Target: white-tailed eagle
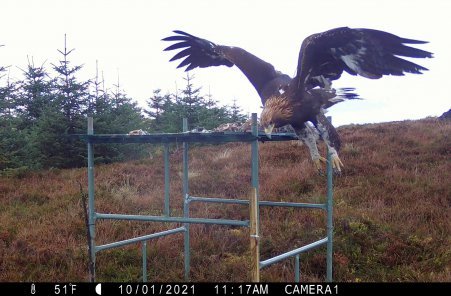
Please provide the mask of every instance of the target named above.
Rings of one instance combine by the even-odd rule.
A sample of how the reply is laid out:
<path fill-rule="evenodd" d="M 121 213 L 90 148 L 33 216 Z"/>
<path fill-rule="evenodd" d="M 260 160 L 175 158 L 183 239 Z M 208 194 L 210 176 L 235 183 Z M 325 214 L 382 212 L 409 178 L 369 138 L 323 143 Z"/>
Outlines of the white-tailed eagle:
<path fill-rule="evenodd" d="M 372 79 L 378 79 L 385 75 L 403 75 L 407 73 L 419 74 L 428 69 L 400 57 L 419 58 L 432 58 L 432 53 L 405 45 L 408 44 L 422 44 L 427 42 L 399 37 L 383 31 L 370 29 L 352 29 L 344 26 L 308 36 L 303 42 L 300 50 L 296 74 L 294 78 L 275 70 L 274 66 L 238 47 L 220 45 L 178 30 L 173 31 L 176 35 L 162 39 L 175 42 L 164 50 L 181 50 L 170 61 L 184 58 L 177 68 L 187 66 L 185 72 L 198 67 L 202 68 L 222 65 L 230 67 L 235 65 L 241 70 L 258 92 L 264 106 L 259 120 L 270 138 L 273 128 L 291 125 L 302 142 L 306 144 L 317 168 L 321 169 L 321 162 L 326 160 L 318 153 L 315 132 L 306 122 L 311 122 L 330 149 L 334 169 L 339 172 L 343 165 L 337 154 L 341 145 L 338 133 L 324 115 L 324 110 L 336 103 L 348 99 L 353 99 L 358 96 L 349 89 L 334 90 L 331 86 L 332 81 L 338 79 L 344 71 L 352 75 L 358 75 Z"/>

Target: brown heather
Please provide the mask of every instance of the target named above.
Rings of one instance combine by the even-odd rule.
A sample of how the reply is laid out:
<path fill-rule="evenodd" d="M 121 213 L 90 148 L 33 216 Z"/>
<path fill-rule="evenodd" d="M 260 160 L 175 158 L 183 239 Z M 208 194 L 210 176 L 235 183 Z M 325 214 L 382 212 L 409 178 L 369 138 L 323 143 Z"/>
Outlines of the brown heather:
<path fill-rule="evenodd" d="M 334 243 L 334 279 L 338 281 L 451 281 L 451 221 L 450 217 L 451 195 L 451 121 L 424 120 L 349 126 L 338 129 L 344 142 L 341 157 L 345 165 L 343 175 L 335 178 Z M 86 187 L 86 169 L 45 171 L 0 178 L 0 281 L 87 281 L 87 248 L 78 181 Z M 163 163 L 161 153 L 155 153 L 153 158 L 140 161 L 95 166 L 97 212 L 161 215 L 163 206 Z M 288 142 L 259 144 L 261 200 L 325 202 L 325 178 L 317 175 L 308 157 L 307 149 Z M 191 225 L 192 281 L 249 281 L 249 244 L 248 229 L 220 226 Z M 190 194 L 200 196 L 235 198 L 247 198 L 250 181 L 250 145 L 236 144 L 194 146 L 190 153 Z M 320 210 L 269 208 L 261 208 L 261 258 L 266 259 L 325 236 L 325 213 Z M 183 281 L 183 234 L 152 240 L 148 245 L 148 273 L 150 281 Z M 140 244 L 97 253 L 97 281 L 139 281 L 141 272 L 141 253 Z M 177 227 L 176 223 L 170 224 L 115 221 L 102 221 L 97 224 L 97 243 L 101 244 Z M 191 203 L 192 217 L 248 219 L 248 208 L 244 206 L 220 205 Z M 325 274 L 325 247 L 301 255 L 301 276 L 303 281 L 323 281 Z M 180 217 L 182 209 L 181 186 L 181 151 L 173 149 L 171 155 L 171 213 Z M 262 270 L 262 281 L 294 281 L 294 263 L 291 259 Z"/>

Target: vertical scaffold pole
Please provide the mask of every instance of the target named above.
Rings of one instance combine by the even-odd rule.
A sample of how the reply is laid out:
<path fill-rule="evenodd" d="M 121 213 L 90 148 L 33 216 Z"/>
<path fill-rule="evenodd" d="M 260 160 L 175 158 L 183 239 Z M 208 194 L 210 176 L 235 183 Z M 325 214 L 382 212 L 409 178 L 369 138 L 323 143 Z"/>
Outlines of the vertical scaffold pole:
<path fill-rule="evenodd" d="M 327 239 L 328 237 L 327 244 L 327 252 L 326 261 L 327 269 L 326 282 L 332 282 L 333 278 L 333 218 L 333 170 L 332 163 L 331 154 L 329 150 L 327 150 Z M 331 117 L 328 117 L 328 119 L 331 123 Z"/>
<path fill-rule="evenodd" d="M 251 142 L 251 162 L 252 160 L 251 168 L 252 188 L 253 186 L 256 190 L 257 196 L 257 202 L 258 204 L 259 190 L 259 172 L 258 145 L 258 139 L 255 140 Z M 256 136 L 257 138 L 258 134 L 257 115 L 256 113 L 252 113 L 252 135 Z M 259 208 L 257 208 L 257 219 L 259 219 Z"/>
<path fill-rule="evenodd" d="M 300 282 L 300 254 L 297 254 L 295 257 L 295 282 Z"/>
<path fill-rule="evenodd" d="M 252 187 L 250 199 L 250 237 L 251 259 L 251 282 L 260 282 L 260 257 L 259 242 L 260 238 L 259 235 L 260 231 L 259 208 L 259 181 L 258 177 L 259 173 L 258 168 L 259 164 L 258 159 L 258 138 L 251 142 L 251 171 Z M 256 138 L 258 135 L 257 114 L 252 112 L 252 133 Z"/>
<path fill-rule="evenodd" d="M 188 149 L 189 147 L 187 142 L 183 142 L 183 187 L 184 209 L 184 217 L 187 218 L 189 217 L 189 198 L 188 191 L 189 193 L 188 172 Z M 185 276 L 185 280 L 187 281 L 189 280 L 190 266 L 190 227 L 189 223 L 185 223 L 184 226 L 186 230 L 184 234 L 184 254 Z M 187 118 L 183 118 L 183 132 L 188 132 L 188 123 Z"/>
<path fill-rule="evenodd" d="M 89 217 L 90 247 L 91 256 L 92 264 L 91 268 L 92 274 L 92 281 L 95 281 L 95 261 L 96 263 L 95 254 L 95 219 L 94 196 L 94 157 L 93 146 L 92 142 L 88 139 L 87 147 L 88 151 L 88 197 Z M 93 122 L 93 118 L 88 116 L 88 120 L 87 135 L 94 135 Z"/>
<path fill-rule="evenodd" d="M 169 189 L 170 191 L 169 182 L 170 184 L 169 167 L 170 169 L 169 162 L 169 145 L 168 143 L 164 143 L 164 197 L 165 201 L 164 206 L 164 215 L 166 216 L 170 216 L 170 202 L 169 198 L 170 194 Z"/>
<path fill-rule="evenodd" d="M 260 267 L 259 269 L 260 262 L 259 239 L 257 212 L 258 207 L 257 204 L 257 198 L 256 189 L 252 188 L 250 196 L 249 211 L 250 209 L 250 242 L 251 264 L 251 282 L 260 282 Z"/>
<path fill-rule="evenodd" d="M 142 243 L 142 279 L 145 284 L 147 281 L 147 243 L 148 242 L 144 241 Z"/>

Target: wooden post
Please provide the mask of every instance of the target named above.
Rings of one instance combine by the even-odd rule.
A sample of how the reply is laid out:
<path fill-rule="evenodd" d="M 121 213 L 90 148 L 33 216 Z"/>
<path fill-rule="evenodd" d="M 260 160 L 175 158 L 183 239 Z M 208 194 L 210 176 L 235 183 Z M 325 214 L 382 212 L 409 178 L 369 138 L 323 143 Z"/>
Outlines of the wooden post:
<path fill-rule="evenodd" d="M 258 216 L 257 212 L 258 208 L 257 201 L 257 192 L 254 186 L 251 191 L 250 198 L 250 242 L 251 264 L 251 282 L 260 282 L 260 267 L 259 269 L 260 261 L 259 238 Z"/>

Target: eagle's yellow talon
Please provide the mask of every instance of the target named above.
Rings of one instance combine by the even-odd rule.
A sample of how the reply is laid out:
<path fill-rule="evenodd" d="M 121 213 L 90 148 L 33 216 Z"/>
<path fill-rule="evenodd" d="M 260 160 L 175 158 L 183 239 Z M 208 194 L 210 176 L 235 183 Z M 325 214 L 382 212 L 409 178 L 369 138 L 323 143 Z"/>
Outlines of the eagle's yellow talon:
<path fill-rule="evenodd" d="M 322 172 L 322 167 L 323 167 L 322 163 L 327 163 L 327 159 L 323 157 L 319 156 L 318 158 L 314 159 L 313 160 L 314 163 L 316 168 L 319 172 Z"/>
<path fill-rule="evenodd" d="M 342 162 L 338 156 L 339 155 L 333 155 L 332 158 L 332 165 L 333 169 L 339 173 L 341 173 L 341 168 L 344 167 L 344 166 Z"/>

